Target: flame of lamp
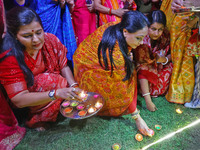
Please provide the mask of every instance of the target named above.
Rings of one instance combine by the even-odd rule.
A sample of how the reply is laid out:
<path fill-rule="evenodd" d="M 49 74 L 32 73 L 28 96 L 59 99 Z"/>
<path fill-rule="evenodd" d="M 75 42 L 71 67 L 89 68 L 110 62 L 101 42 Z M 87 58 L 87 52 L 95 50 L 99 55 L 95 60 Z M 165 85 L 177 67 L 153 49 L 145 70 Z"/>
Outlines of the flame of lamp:
<path fill-rule="evenodd" d="M 80 94 L 81 99 L 82 98 L 86 97 L 86 95 L 83 90 Z"/>
<path fill-rule="evenodd" d="M 96 111 L 97 110 L 93 107 L 90 107 L 88 110 L 89 113 L 92 113 Z"/>
<path fill-rule="evenodd" d="M 97 108 L 98 108 L 102 107 L 102 103 L 98 102 L 95 104 L 96 109 Z"/>
<path fill-rule="evenodd" d="M 176 112 L 180 114 L 183 112 L 178 108 L 177 110 L 176 108 Z"/>
<path fill-rule="evenodd" d="M 142 141 L 143 140 L 143 136 L 142 135 L 138 133 L 138 134 L 135 135 L 135 139 L 138 141 Z"/>

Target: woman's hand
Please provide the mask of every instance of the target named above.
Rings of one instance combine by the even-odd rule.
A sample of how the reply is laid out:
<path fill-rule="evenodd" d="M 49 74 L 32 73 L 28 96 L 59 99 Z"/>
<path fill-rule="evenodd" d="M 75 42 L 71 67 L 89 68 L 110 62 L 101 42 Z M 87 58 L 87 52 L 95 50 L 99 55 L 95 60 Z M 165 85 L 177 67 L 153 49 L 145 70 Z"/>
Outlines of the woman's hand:
<path fill-rule="evenodd" d="M 159 54 L 158 52 L 157 55 L 157 63 L 164 63 L 168 60 L 167 59 L 164 54 L 164 51 L 162 49 Z"/>
<path fill-rule="evenodd" d="M 183 0 L 173 0 L 171 4 L 171 8 L 173 12 L 175 9 L 178 9 L 182 7 L 183 5 Z"/>
<path fill-rule="evenodd" d="M 114 10 L 116 9 L 112 9 L 112 15 L 115 15 L 119 17 L 122 17 L 125 12 L 130 11 L 127 9 L 120 8 L 118 9 Z"/>
<path fill-rule="evenodd" d="M 139 131 L 144 135 L 148 136 L 152 136 L 147 125 L 143 119 L 142 119 L 140 115 L 139 115 L 137 119 L 138 120 L 134 120 L 136 121 L 136 125 Z"/>
<path fill-rule="evenodd" d="M 79 97 L 79 92 L 80 94 L 82 90 L 79 88 L 69 87 L 67 88 L 57 89 L 56 91 L 56 95 L 54 95 L 58 98 L 67 99 L 72 100 L 72 99 L 80 101 L 82 101 L 80 95 Z"/>
<path fill-rule="evenodd" d="M 90 12 L 94 12 L 95 10 L 94 5 L 94 1 L 92 0 L 92 4 L 86 4 L 87 7 Z"/>

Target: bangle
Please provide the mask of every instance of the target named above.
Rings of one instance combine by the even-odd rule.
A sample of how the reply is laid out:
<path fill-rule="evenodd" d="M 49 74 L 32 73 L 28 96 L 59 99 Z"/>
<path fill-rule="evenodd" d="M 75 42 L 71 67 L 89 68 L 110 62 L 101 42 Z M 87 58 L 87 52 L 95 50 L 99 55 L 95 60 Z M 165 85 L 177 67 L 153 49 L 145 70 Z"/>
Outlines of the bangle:
<path fill-rule="evenodd" d="M 139 113 L 140 115 L 140 110 L 137 110 L 137 112 L 132 114 L 131 113 L 131 117 L 135 120 L 139 119 L 138 118 Z"/>
<path fill-rule="evenodd" d="M 78 87 L 78 83 L 75 82 L 71 84 L 70 87 L 74 87 L 76 84 Z"/>
<path fill-rule="evenodd" d="M 150 95 L 150 93 L 146 93 L 142 95 L 143 97 L 149 95 Z"/>
<path fill-rule="evenodd" d="M 162 65 L 166 65 L 168 62 L 168 57 L 164 57 L 167 59 L 165 63 L 162 63 Z"/>
<path fill-rule="evenodd" d="M 111 12 L 112 9 L 110 7 L 109 14 L 110 15 L 112 15 Z"/>

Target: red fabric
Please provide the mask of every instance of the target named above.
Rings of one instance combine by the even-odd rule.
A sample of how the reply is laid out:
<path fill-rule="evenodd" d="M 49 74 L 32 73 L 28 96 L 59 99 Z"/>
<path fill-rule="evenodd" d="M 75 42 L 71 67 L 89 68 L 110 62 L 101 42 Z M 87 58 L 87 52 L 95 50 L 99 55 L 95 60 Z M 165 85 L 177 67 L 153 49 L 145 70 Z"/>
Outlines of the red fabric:
<path fill-rule="evenodd" d="M 0 110 L 0 149 L 3 150 L 10 150 L 14 148 L 21 140 L 24 137 L 25 133 L 25 128 L 21 127 L 19 127 L 16 119 L 12 111 L 5 98 L 5 97 L 2 92 L 2 90 L 0 87 L 0 104 L 1 102 L 0 108 L 1 112 Z"/>
<path fill-rule="evenodd" d="M 33 73 L 34 77 L 34 85 L 29 88 L 23 86 L 24 82 L 26 84 L 24 76 L 22 71 L 19 66 L 15 57 L 14 56 L 10 56 L 0 63 L 0 80 L 10 97 L 11 98 L 20 92 L 27 89 L 31 92 L 40 92 L 47 91 L 53 89 L 65 87 L 67 86 L 67 80 L 60 75 L 61 71 L 66 65 L 67 61 L 66 54 L 67 50 L 64 45 L 63 46 L 57 37 L 49 33 L 45 33 L 45 42 L 42 48 L 38 53 L 36 60 L 29 56 L 27 52 L 24 52 L 25 57 L 25 61 L 27 65 Z M 33 107 L 30 107 L 30 116 L 26 124 L 30 127 L 35 127 L 35 124 L 42 122 L 51 121 L 55 121 L 59 112 L 59 107 L 61 100 L 61 98 L 46 104 Z M 16 83 L 19 86 L 16 90 Z"/>
<path fill-rule="evenodd" d="M 156 55 L 162 50 L 164 51 L 164 55 L 166 56 L 171 53 L 170 52 L 169 46 L 170 46 L 169 42 L 170 42 L 169 36 L 169 32 L 166 29 L 161 36 L 156 42 L 155 46 L 153 47 L 152 48 L 152 43 L 150 38 L 148 34 L 144 39 L 144 44 L 139 46 L 134 52 L 135 56 L 135 59 L 137 63 L 138 79 L 146 79 L 149 81 L 150 91 L 151 95 L 155 96 L 162 95 L 166 93 L 169 86 L 170 77 L 172 72 L 172 67 L 173 67 L 171 62 L 165 65 L 159 64 L 157 64 L 156 59 Z"/>

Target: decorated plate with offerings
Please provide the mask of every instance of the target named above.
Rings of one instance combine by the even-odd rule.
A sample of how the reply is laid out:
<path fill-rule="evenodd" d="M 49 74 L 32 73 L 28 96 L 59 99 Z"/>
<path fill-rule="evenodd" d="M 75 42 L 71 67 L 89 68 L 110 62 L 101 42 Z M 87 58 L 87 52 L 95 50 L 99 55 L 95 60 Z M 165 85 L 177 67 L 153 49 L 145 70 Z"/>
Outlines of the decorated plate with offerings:
<path fill-rule="evenodd" d="M 61 103 L 60 107 L 60 111 L 63 116 L 68 118 L 75 119 L 84 119 L 92 116 L 96 114 L 101 110 L 104 104 L 104 100 L 102 96 L 100 94 L 93 92 L 86 92 L 82 91 L 79 95 L 82 99 L 82 101 L 74 99 L 69 100 L 65 100 Z"/>

